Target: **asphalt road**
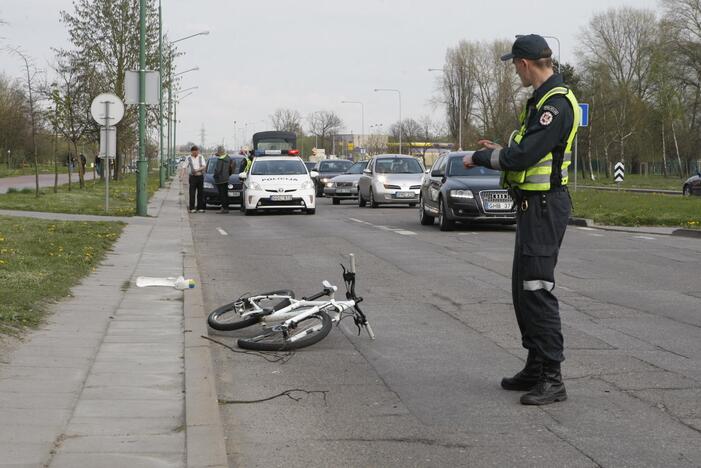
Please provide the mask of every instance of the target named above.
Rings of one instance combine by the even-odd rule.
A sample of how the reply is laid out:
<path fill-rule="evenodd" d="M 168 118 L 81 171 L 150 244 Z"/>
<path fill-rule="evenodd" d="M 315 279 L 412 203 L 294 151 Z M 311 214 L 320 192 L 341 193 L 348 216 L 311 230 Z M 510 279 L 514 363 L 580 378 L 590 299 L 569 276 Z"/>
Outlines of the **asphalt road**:
<path fill-rule="evenodd" d="M 524 357 L 511 304 L 510 277 L 514 230 L 510 227 L 462 227 L 450 233 L 419 225 L 416 210 L 402 207 L 358 208 L 353 204 L 331 205 L 330 200 L 321 199 L 315 216 L 274 214 L 246 217 L 234 210 L 229 214 L 191 214 L 207 310 L 247 292 L 292 287 L 299 296 L 318 291 L 324 278 L 342 286 L 338 264 L 349 251 L 358 258 L 358 289 L 378 339 L 356 336 L 353 323 L 342 325 L 317 345 L 297 352 L 286 364 L 267 362 L 259 357 L 236 353 L 214 344 L 219 398 L 241 402 L 221 405 L 231 466 L 341 466 L 523 466 L 622 467 L 701 466 L 701 239 L 611 232 L 569 227 L 561 254 L 556 289 L 561 302 L 567 361 L 562 365 L 570 400 L 542 408 L 519 405 L 520 393 L 501 390 L 499 380 L 521 368 Z M 245 403 L 297 388 L 327 393 L 295 394 L 299 401 L 284 397 L 258 403 Z M 234 346 L 236 334 L 214 337 Z"/>

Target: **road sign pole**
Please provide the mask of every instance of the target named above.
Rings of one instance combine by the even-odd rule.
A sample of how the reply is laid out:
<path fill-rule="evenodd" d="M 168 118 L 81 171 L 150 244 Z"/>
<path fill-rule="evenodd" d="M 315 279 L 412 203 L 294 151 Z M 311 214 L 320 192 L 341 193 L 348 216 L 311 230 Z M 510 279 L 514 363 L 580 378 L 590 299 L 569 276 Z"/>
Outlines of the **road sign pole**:
<path fill-rule="evenodd" d="M 163 92 L 162 88 L 163 78 L 163 56 L 162 41 L 163 37 L 162 28 L 162 14 L 161 1 L 159 0 L 159 73 L 160 77 L 159 82 L 159 157 L 159 187 L 162 188 L 165 186 L 166 176 L 166 160 L 164 154 L 163 121 Z"/>
<path fill-rule="evenodd" d="M 147 184 L 148 162 L 146 159 L 146 98 L 145 49 L 146 27 L 146 6 L 147 0 L 140 0 L 140 37 L 139 60 L 139 158 L 137 164 L 136 205 L 136 214 L 140 216 L 147 216 Z"/>
<path fill-rule="evenodd" d="M 578 138 L 576 134 L 574 144 L 574 190 L 576 193 L 577 189 L 577 175 L 578 171 L 577 167 L 578 159 Z"/>

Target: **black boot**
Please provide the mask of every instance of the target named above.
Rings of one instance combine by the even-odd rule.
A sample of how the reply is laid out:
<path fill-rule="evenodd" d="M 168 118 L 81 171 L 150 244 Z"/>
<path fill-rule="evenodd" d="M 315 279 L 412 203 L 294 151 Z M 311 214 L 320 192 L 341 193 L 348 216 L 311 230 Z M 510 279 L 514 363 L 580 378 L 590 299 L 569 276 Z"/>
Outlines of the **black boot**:
<path fill-rule="evenodd" d="M 566 390 L 561 376 L 560 363 L 555 361 L 547 361 L 543 363 L 543 371 L 535 387 L 529 392 L 523 395 L 520 400 L 523 405 L 544 405 L 567 400 L 567 395 Z"/>
<path fill-rule="evenodd" d="M 529 350 L 527 360 L 524 369 L 519 372 L 511 378 L 507 377 L 502 379 L 501 384 L 502 388 L 507 390 L 522 391 L 529 391 L 535 386 L 542 372 L 542 359 L 533 351 Z"/>

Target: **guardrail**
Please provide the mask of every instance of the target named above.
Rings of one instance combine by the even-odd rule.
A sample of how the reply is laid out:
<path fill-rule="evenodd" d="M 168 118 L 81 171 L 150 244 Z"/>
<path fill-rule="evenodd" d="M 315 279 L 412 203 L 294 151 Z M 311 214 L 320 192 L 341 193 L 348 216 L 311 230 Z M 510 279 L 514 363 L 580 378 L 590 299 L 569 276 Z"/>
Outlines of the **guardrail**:
<path fill-rule="evenodd" d="M 586 186 L 578 185 L 577 189 L 578 188 L 595 190 L 612 191 L 632 192 L 637 193 L 651 193 L 671 195 L 682 195 L 681 190 L 652 189 L 640 188 L 622 188 L 602 186 Z"/>

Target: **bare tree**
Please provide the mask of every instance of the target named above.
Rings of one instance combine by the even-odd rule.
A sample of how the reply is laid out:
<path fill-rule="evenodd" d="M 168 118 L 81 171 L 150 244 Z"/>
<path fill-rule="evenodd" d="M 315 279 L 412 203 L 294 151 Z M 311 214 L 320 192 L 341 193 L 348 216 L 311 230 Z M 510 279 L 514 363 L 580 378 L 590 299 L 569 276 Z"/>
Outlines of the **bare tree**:
<path fill-rule="evenodd" d="M 22 59 L 25 65 L 26 77 L 26 86 L 28 95 L 29 113 L 31 125 L 31 136 L 33 151 L 33 158 L 35 177 L 35 196 L 39 198 L 39 182 L 38 159 L 37 136 L 37 105 L 35 101 L 34 85 L 38 71 L 31 63 L 31 59 L 18 48 L 12 48 L 11 51 Z"/>
<path fill-rule="evenodd" d="M 26 104 L 27 100 L 24 92 L 20 84 L 5 77 L 0 74 L 0 145 L 8 170 L 12 168 L 12 155 L 21 144 L 24 135 L 28 133 L 28 129 L 30 124 L 26 110 Z"/>
<path fill-rule="evenodd" d="M 343 122 L 339 116 L 332 111 L 317 111 L 310 114 L 307 119 L 309 124 L 309 130 L 311 134 L 318 137 L 321 141 L 321 146 L 326 149 L 329 150 L 326 146 L 328 136 L 337 134 L 343 128 Z"/>
<path fill-rule="evenodd" d="M 85 73 L 89 71 L 78 66 L 77 62 L 69 56 L 60 58 L 54 69 L 56 73 L 56 80 L 48 91 L 54 107 L 56 130 L 64 136 L 73 145 L 74 153 L 78 158 L 78 144 L 93 124 L 89 112 L 91 100 L 91 96 L 87 87 L 92 79 Z M 85 186 L 83 161 L 78 160 L 78 167 L 79 183 L 81 190 Z M 71 174 L 69 165 L 69 191 L 71 182 Z"/>
<path fill-rule="evenodd" d="M 274 130 L 279 131 L 285 131 L 300 134 L 303 132 L 301 123 L 302 119 L 301 115 L 298 111 L 290 109 L 281 109 L 276 110 L 270 117 L 271 122 Z"/>

